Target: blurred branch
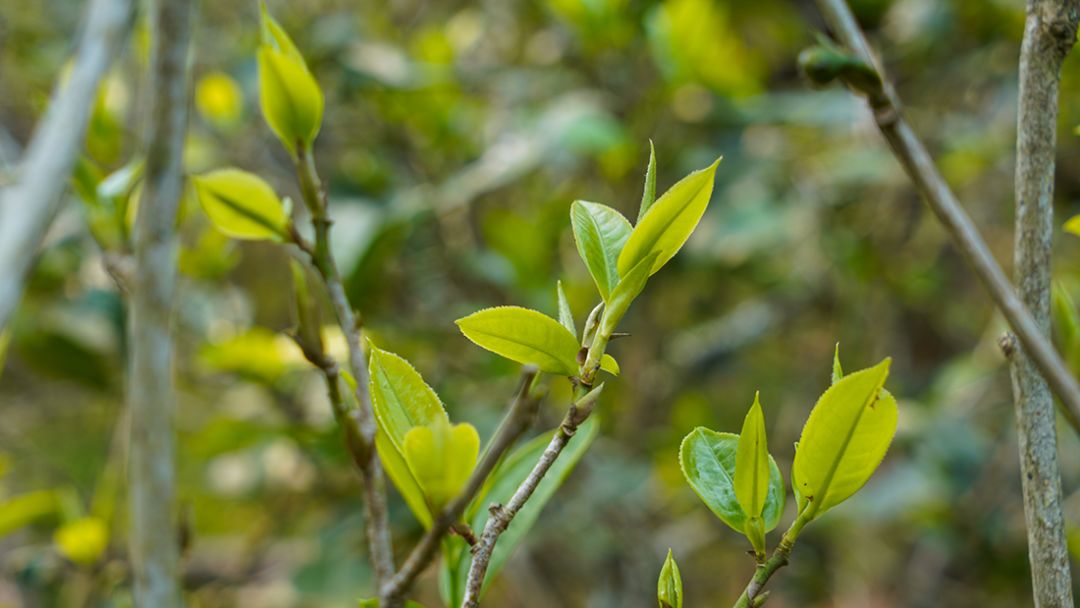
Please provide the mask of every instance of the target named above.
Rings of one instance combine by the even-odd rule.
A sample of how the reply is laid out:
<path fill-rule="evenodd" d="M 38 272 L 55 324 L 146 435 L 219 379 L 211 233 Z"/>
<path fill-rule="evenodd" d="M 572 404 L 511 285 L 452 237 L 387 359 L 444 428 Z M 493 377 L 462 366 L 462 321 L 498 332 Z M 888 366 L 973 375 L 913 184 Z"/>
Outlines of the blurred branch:
<path fill-rule="evenodd" d="M 141 207 L 136 219 L 130 328 L 132 349 L 128 399 L 131 417 L 130 461 L 130 539 L 135 605 L 174 608 L 183 606 L 179 578 L 179 554 L 175 510 L 175 473 L 172 419 L 176 401 L 173 373 L 172 313 L 176 283 L 178 242 L 176 224 L 182 190 L 183 149 L 187 126 L 190 79 L 188 58 L 194 12 L 194 0 L 174 0 L 149 3 L 153 46 L 150 73 L 149 121 L 146 136 L 146 174 Z M 66 177 L 54 175 L 49 179 L 65 183 Z"/>
<path fill-rule="evenodd" d="M 518 390 L 505 416 L 496 431 L 482 458 L 459 495 L 447 505 L 421 540 L 414 548 L 398 572 L 387 584 L 381 593 L 382 597 L 400 597 L 434 557 L 442 538 L 459 520 L 466 509 L 500 461 L 505 453 L 530 426 L 540 401 L 531 391 L 539 370 L 533 366 L 526 366 L 522 372 Z"/>
<path fill-rule="evenodd" d="M 1075 42 L 1080 10 L 1080 0 L 1028 0 L 1026 21 L 1019 66 L 1019 86 L 1015 182 L 1016 216 L 1014 270 L 1020 293 L 1045 337 L 1050 331 L 1053 202 L 1060 75 L 1062 64 Z M 1023 349 L 1013 349 L 1010 363 L 1019 440 L 1018 446 L 1035 607 L 1073 606 L 1068 549 L 1066 545 L 1053 399 L 1045 379 Z"/>
<path fill-rule="evenodd" d="M 936 167 L 927 150 L 902 115 L 899 99 L 870 52 L 865 38 L 845 0 L 817 0 L 817 4 L 831 30 L 853 59 L 863 63 L 860 68 L 841 61 L 837 69 L 815 72 L 812 54 L 804 53 L 801 59 L 808 74 L 820 82 L 829 77 L 840 78 L 849 86 L 866 97 L 876 123 L 898 159 L 957 247 L 961 251 L 1037 366 L 1074 419 L 1080 420 L 1080 387 L 993 257 L 983 238 Z M 871 71 L 877 77 L 870 77 L 867 70 Z"/>
<path fill-rule="evenodd" d="M 85 30 L 77 48 L 71 76 L 56 86 L 52 102 L 38 126 L 23 158 L 16 183 L 0 192 L 0 331 L 5 327 L 21 296 L 26 278 L 50 224 L 59 210 L 72 168 L 82 146 L 85 132 L 101 79 L 124 41 L 131 22 L 132 0 L 92 0 L 87 8 Z"/>
<path fill-rule="evenodd" d="M 395 568 L 383 470 L 375 449 L 376 424 L 369 389 L 369 378 L 361 345 L 359 325 L 346 295 L 337 265 L 331 251 L 330 236 L 331 219 L 327 216 L 327 201 L 310 149 L 301 145 L 297 162 L 297 172 L 303 199 L 310 212 L 315 234 L 314 247 L 307 243 L 298 234 L 294 234 L 294 241 L 307 253 L 326 286 L 340 327 L 346 339 L 349 355 L 349 366 L 354 379 L 358 408 L 349 413 L 351 424 L 355 424 L 357 461 L 363 480 L 365 519 L 370 556 L 375 570 L 377 588 L 381 589 L 394 576 Z M 382 608 L 394 608 L 402 604 L 398 598 L 380 598 Z"/>
<path fill-rule="evenodd" d="M 505 506 L 495 504 L 490 507 L 491 516 L 488 520 L 479 541 L 472 549 L 473 555 L 467 580 L 466 592 L 461 608 L 474 608 L 478 605 L 483 583 L 492 554 L 499 537 L 509 526 L 516 515 L 530 498 L 543 478 L 581 425 L 588 419 L 603 389 L 603 384 L 600 385 L 578 398 L 569 408 L 560 426 L 536 464 Z"/>

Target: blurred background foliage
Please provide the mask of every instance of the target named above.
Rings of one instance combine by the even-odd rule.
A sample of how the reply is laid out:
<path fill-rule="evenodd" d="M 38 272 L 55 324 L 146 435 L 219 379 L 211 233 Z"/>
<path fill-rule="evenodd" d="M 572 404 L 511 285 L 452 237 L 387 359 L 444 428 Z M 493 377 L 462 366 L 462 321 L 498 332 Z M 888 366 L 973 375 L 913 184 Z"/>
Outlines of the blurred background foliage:
<path fill-rule="evenodd" d="M 681 479 L 677 442 L 698 424 L 734 432 L 759 388 L 773 451 L 787 479 L 794 441 L 814 400 L 827 385 L 835 342 L 848 371 L 894 356 L 889 388 L 901 401 L 900 431 L 886 460 L 865 491 L 812 526 L 774 586 L 769 606 L 1014 606 L 1031 604 L 1009 381 L 995 344 L 1002 322 L 879 138 L 861 102 L 839 89 L 810 90 L 795 71 L 795 56 L 812 41 L 820 20 L 806 0 L 476 0 L 313 1 L 269 4 L 300 46 L 327 95 L 327 112 L 315 155 L 330 188 L 335 239 L 350 295 L 375 343 L 408 357 L 442 395 L 452 416 L 490 434 L 516 383 L 515 366 L 468 344 L 451 321 L 482 307 L 515 302 L 555 314 L 555 279 L 562 279 L 580 323 L 596 296 L 569 234 L 569 203 L 580 197 L 636 214 L 650 137 L 657 147 L 660 190 L 722 153 L 712 205 L 686 249 L 654 279 L 625 322 L 632 336 L 612 345 L 624 373 L 604 391 L 602 434 L 490 591 L 490 606 L 654 606 L 655 581 L 669 545 L 681 567 L 689 606 L 728 606 L 753 570 L 744 541 L 715 519 Z M 288 260 L 271 245 L 232 242 L 213 231 L 196 205 L 183 216 L 182 287 L 178 301 L 179 461 L 188 586 L 191 606 L 349 606 L 370 587 L 357 486 L 317 376 L 281 332 L 291 326 Z M 100 244 L 122 250 L 126 231 L 100 210 L 132 194 L 121 169 L 136 158 L 147 39 L 142 23 L 97 103 L 77 186 L 97 188 L 82 205 L 76 190 L 52 232 L 13 326 L 0 379 L 0 606 L 128 606 L 123 532 L 125 305 Z M 908 104 L 908 112 L 1001 261 L 1010 261 L 1016 66 L 1024 13 L 1020 0 L 860 0 L 853 3 Z M 256 94 L 257 3 L 203 1 L 195 40 L 195 91 L 186 165 L 191 174 L 231 164 L 258 173 L 296 200 L 290 160 L 260 119 Z M 46 0 L 0 3 L 0 180 L 6 180 L 73 45 L 83 2 Z M 1075 53 L 1065 65 L 1058 179 L 1060 218 L 1080 210 L 1080 144 L 1071 129 L 1080 121 L 1080 61 Z M 1072 431 L 1060 432 L 1067 519 L 1080 552 L 1080 444 Z M 1080 239 L 1058 232 L 1055 269 L 1067 292 L 1080 278 Z M 395 493 L 393 526 L 402 552 L 422 531 Z M 555 382 L 537 428 L 555 426 L 569 389 Z M 433 567 L 417 586 L 418 600 L 438 606 Z"/>

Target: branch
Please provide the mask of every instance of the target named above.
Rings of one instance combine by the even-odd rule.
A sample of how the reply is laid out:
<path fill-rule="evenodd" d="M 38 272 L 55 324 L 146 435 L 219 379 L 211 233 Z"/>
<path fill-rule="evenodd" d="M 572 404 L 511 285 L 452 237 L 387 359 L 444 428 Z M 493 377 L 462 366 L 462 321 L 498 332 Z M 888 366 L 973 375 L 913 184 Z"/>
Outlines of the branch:
<path fill-rule="evenodd" d="M 879 129 L 919 191 L 971 266 L 996 305 L 1013 328 L 1024 348 L 1074 419 L 1080 420 L 1080 387 L 1036 321 L 1020 299 L 976 228 L 943 178 L 923 145 L 902 115 L 899 99 L 870 54 L 866 40 L 845 0 L 817 0 L 817 4 L 826 21 L 840 42 L 875 72 L 876 78 L 844 79 L 849 86 L 866 96 Z"/>
<path fill-rule="evenodd" d="M 5 328 L 21 297 L 25 281 L 49 226 L 59 210 L 73 165 L 83 143 L 85 131 L 101 79 L 124 41 L 131 23 L 132 0 L 92 0 L 86 11 L 86 28 L 78 46 L 70 79 L 56 87 L 53 100 L 35 132 L 21 163 L 20 175 L 16 183 L 0 192 L 0 331 Z"/>
<path fill-rule="evenodd" d="M 309 148 L 300 145 L 297 161 L 297 171 L 303 200 L 311 213 L 315 236 L 314 246 L 309 246 L 297 235 L 294 240 L 309 256 L 324 282 L 336 315 L 338 323 L 346 339 L 349 355 L 349 368 L 356 382 L 356 395 L 359 407 L 349 414 L 354 418 L 356 436 L 352 438 L 361 457 L 357 461 L 363 480 L 366 531 L 371 559 L 374 567 L 377 588 L 381 589 L 394 575 L 395 569 L 383 470 L 375 449 L 376 425 L 369 390 L 368 372 L 360 342 L 360 333 L 356 317 L 348 300 L 330 245 L 330 227 L 332 223 L 327 214 L 327 201 Z M 380 604 L 385 608 L 395 608 L 401 601 L 385 597 Z"/>
<path fill-rule="evenodd" d="M 484 454 L 459 495 L 447 505 L 421 540 L 414 548 L 398 572 L 386 585 L 380 594 L 384 597 L 400 597 L 429 563 L 434 556 L 442 538 L 459 520 L 466 509 L 502 458 L 505 453 L 529 427 L 541 400 L 531 394 L 533 383 L 539 373 L 535 366 L 527 366 L 523 369 L 519 388 L 506 415 L 500 424 Z"/>
<path fill-rule="evenodd" d="M 193 0 L 175 0 L 150 4 L 153 47 L 149 81 L 150 100 L 146 138 L 146 172 L 142 204 L 136 220 L 130 326 L 131 362 L 128 397 L 131 418 L 130 461 L 130 540 L 135 605 L 174 608 L 182 606 L 179 570 L 179 553 L 175 509 L 175 479 L 173 415 L 176 400 L 173 376 L 173 344 L 171 333 L 176 283 L 178 242 L 176 224 L 182 190 L 182 158 L 188 118 L 187 108 L 190 88 L 189 51 L 194 10 Z M 61 184 L 67 179 L 56 173 L 48 179 Z"/>
<path fill-rule="evenodd" d="M 1080 6 L 1077 0 L 1029 0 L 1020 60 L 1015 186 L 1016 216 L 1014 271 L 1022 298 L 1035 317 L 1043 336 L 1048 336 L 1050 327 L 1053 203 L 1059 87 L 1061 65 L 1075 42 Z M 1073 606 L 1071 575 L 1063 521 L 1061 479 L 1059 472 L 1053 398 L 1042 375 L 1023 349 L 1013 349 L 1010 363 L 1017 425 L 1022 486 L 1035 607 Z"/>
<path fill-rule="evenodd" d="M 500 536 L 509 526 L 515 516 L 530 498 L 543 478 L 581 425 L 588 419 L 603 389 L 602 383 L 571 404 L 559 428 L 536 464 L 505 506 L 493 505 L 490 509 L 491 516 L 485 525 L 482 536 L 472 550 L 473 556 L 467 580 L 466 594 L 461 608 L 475 608 L 478 604 L 486 572 L 495 546 Z"/>
<path fill-rule="evenodd" d="M 790 555 L 799 534 L 808 521 L 800 514 L 784 534 L 778 546 L 774 551 L 770 558 L 758 565 L 754 574 L 743 593 L 732 608 L 753 608 L 761 606 L 769 594 L 763 590 L 766 583 L 778 570 L 788 564 Z"/>

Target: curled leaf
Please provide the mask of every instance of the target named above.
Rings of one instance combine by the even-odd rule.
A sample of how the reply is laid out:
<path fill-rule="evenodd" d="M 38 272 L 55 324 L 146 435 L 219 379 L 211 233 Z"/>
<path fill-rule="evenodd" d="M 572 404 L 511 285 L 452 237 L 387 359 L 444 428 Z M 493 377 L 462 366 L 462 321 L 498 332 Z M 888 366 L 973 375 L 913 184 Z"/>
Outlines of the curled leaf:
<path fill-rule="evenodd" d="M 683 586 L 680 571 L 670 548 L 658 578 L 657 596 L 659 608 L 683 608 Z"/>

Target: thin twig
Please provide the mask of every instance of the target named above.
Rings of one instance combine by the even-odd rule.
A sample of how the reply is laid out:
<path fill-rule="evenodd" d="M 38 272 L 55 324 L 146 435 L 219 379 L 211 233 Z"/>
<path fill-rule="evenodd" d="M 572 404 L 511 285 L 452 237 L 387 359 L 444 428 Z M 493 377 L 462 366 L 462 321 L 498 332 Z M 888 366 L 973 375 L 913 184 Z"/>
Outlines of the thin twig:
<path fill-rule="evenodd" d="M 778 570 L 788 564 L 791 551 L 802 529 L 808 521 L 801 514 L 793 522 L 770 557 L 756 567 L 755 572 L 743 593 L 732 608 L 754 608 L 763 604 L 768 592 L 763 590 L 766 583 Z"/>
<path fill-rule="evenodd" d="M 878 127 L 907 173 L 971 266 L 997 306 L 1014 330 L 1023 346 L 1059 398 L 1075 419 L 1080 420 L 1080 386 L 1017 294 L 1007 277 L 996 262 L 981 235 L 938 170 L 926 149 L 903 116 L 898 98 L 869 50 L 866 39 L 845 0 L 816 0 L 826 21 L 840 42 L 870 66 L 875 66 L 880 79 L 875 83 L 864 80 L 847 84 L 866 96 Z"/>
<path fill-rule="evenodd" d="M 146 143 L 146 174 L 143 190 L 143 201 L 136 220 L 130 326 L 131 360 L 128 397 L 131 419 L 130 460 L 130 541 L 135 605 L 174 608 L 182 607 L 175 495 L 174 434 L 172 418 L 176 400 L 173 372 L 172 320 L 176 287 L 178 242 L 176 224 L 182 190 L 182 156 L 187 127 L 190 84 L 189 51 L 194 10 L 193 0 L 150 3 L 153 50 L 150 72 L 150 96 Z M 51 180 L 64 181 L 62 176 L 53 175 Z"/>
<path fill-rule="evenodd" d="M 490 509 L 491 515 L 486 524 L 478 543 L 472 548 L 473 556 L 468 576 L 465 596 L 461 608 L 474 608 L 478 605 L 484 579 L 496 544 L 500 536 L 509 526 L 513 519 L 530 498 L 542 480 L 581 425 L 588 419 L 603 389 L 603 383 L 579 398 L 570 406 L 561 424 L 536 464 L 505 506 L 493 505 Z"/>
<path fill-rule="evenodd" d="M 539 373 L 535 366 L 527 366 L 523 369 L 518 390 L 504 418 L 497 429 L 483 456 L 459 495 L 447 505 L 412 551 L 397 573 L 382 590 L 382 597 L 400 597 L 429 563 L 434 556 L 442 538 L 458 521 L 506 452 L 530 426 L 540 401 L 532 392 L 533 383 Z"/>
<path fill-rule="evenodd" d="M 297 168 L 301 191 L 305 204 L 311 213 L 315 236 L 314 246 L 308 246 L 297 236 L 294 240 L 306 252 L 323 280 L 348 347 L 349 368 L 355 380 L 358 406 L 350 415 L 355 415 L 355 423 L 359 436 L 354 438 L 362 452 L 357 464 L 362 475 L 367 539 L 371 558 L 374 568 L 377 588 L 381 590 L 394 575 L 395 569 L 386 495 L 386 487 L 383 470 L 375 449 L 376 424 L 369 389 L 368 373 L 360 341 L 360 334 L 356 317 L 348 300 L 330 245 L 330 231 L 331 221 L 328 215 L 326 195 L 318 175 L 310 149 L 300 145 Z M 401 605 L 400 598 L 380 598 L 382 608 L 394 608 Z"/>
<path fill-rule="evenodd" d="M 1021 296 L 1045 336 L 1049 336 L 1050 324 L 1053 203 L 1059 87 L 1062 63 L 1075 42 L 1080 10 L 1080 1 L 1028 0 L 1025 31 L 1020 56 L 1015 191 L 1016 204 L 1014 272 Z M 1044 378 L 1023 349 L 1014 349 L 1010 361 L 1018 435 L 1021 476 L 1035 608 L 1073 606 L 1072 586 L 1063 515 L 1053 398 Z"/>
<path fill-rule="evenodd" d="M 50 224 L 59 210 L 72 168 L 83 143 L 86 128 L 100 81 L 126 38 L 131 21 L 132 0 L 92 0 L 86 11 L 86 27 L 76 52 L 74 66 L 66 82 L 57 85 L 52 102 L 35 132 L 21 163 L 16 183 L 0 192 L 0 332 L 5 328 L 20 299 L 26 279 Z"/>

